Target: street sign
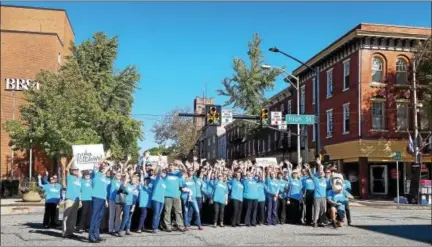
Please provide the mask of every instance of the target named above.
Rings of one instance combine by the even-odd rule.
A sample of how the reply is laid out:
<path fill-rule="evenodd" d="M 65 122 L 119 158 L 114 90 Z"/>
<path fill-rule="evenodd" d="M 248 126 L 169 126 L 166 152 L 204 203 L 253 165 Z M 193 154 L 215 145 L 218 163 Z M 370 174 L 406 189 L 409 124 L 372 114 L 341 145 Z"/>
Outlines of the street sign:
<path fill-rule="evenodd" d="M 271 124 L 271 125 L 278 126 L 280 122 L 282 122 L 283 121 L 282 116 L 282 112 L 271 112 L 271 118 L 270 116 Z"/>
<path fill-rule="evenodd" d="M 394 152 L 393 155 L 393 159 L 397 161 L 400 161 L 402 157 L 401 156 L 401 152 Z"/>
<path fill-rule="evenodd" d="M 229 123 L 233 122 L 233 114 L 232 110 L 222 110 L 222 124 L 224 125 L 231 124 Z"/>
<path fill-rule="evenodd" d="M 280 122 L 278 126 L 278 129 L 281 130 L 287 130 L 287 124 L 283 122 Z"/>
<path fill-rule="evenodd" d="M 315 124 L 315 115 L 301 115 L 291 114 L 287 114 L 285 118 L 286 118 L 286 123 L 289 124 L 296 124 L 307 125 L 311 125 Z"/>

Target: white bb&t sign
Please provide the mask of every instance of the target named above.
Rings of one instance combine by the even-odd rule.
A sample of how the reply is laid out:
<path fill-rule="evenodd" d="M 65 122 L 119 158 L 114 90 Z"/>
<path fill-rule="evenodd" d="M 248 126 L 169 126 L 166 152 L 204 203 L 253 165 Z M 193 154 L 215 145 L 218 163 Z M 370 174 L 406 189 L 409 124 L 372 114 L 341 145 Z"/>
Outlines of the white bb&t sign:
<path fill-rule="evenodd" d="M 37 89 L 39 89 L 39 84 L 37 81 L 29 79 L 10 78 L 6 78 L 5 81 L 5 90 L 10 91 L 18 91 L 29 90 L 29 89 L 34 87 Z"/>
<path fill-rule="evenodd" d="M 102 159 L 104 155 L 104 151 L 103 144 L 94 144 L 90 145 L 74 145 L 72 146 L 73 152 L 74 157 L 75 155 L 75 163 L 77 167 L 81 170 L 93 170 L 95 165 L 97 165 Z"/>

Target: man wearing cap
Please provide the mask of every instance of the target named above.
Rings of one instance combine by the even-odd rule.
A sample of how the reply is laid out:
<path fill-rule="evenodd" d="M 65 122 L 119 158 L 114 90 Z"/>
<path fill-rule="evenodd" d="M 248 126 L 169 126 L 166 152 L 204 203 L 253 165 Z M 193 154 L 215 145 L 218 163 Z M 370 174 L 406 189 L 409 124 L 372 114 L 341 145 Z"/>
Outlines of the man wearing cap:
<path fill-rule="evenodd" d="M 62 182 L 65 189 L 66 187 L 65 206 L 65 210 L 63 216 L 63 221 L 62 236 L 65 238 L 72 238 L 76 236 L 73 234 L 76 223 L 77 213 L 80 203 L 81 189 L 81 185 L 80 172 L 74 161 L 75 157 L 72 158 L 66 168 L 66 158 L 62 157 L 61 162 L 64 171 L 71 171 L 65 178 Z"/>

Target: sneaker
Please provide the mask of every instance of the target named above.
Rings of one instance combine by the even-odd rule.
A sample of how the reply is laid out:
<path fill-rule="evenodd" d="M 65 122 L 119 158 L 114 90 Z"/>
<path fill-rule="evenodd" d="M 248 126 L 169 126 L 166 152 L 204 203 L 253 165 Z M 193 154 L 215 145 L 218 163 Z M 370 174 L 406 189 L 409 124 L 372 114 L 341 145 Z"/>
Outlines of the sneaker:
<path fill-rule="evenodd" d="M 100 237 L 96 239 L 97 241 L 102 242 L 107 240 L 105 239 Z"/>
<path fill-rule="evenodd" d="M 44 225 L 43 228 L 48 229 L 49 229 L 49 226 L 48 225 Z"/>
<path fill-rule="evenodd" d="M 172 229 L 165 229 L 166 232 L 172 232 Z"/>
<path fill-rule="evenodd" d="M 224 224 L 222 223 L 221 222 L 220 227 L 224 227 Z"/>
<path fill-rule="evenodd" d="M 352 225 L 351 221 L 348 221 L 348 226 L 352 226 Z"/>
<path fill-rule="evenodd" d="M 131 234 L 130 230 L 127 230 L 126 233 L 126 235 L 131 235 Z"/>
<path fill-rule="evenodd" d="M 183 228 L 178 228 L 178 231 L 183 232 L 187 231 L 185 227 Z"/>
<path fill-rule="evenodd" d="M 213 228 L 217 228 L 217 223 L 214 223 Z"/>
<path fill-rule="evenodd" d="M 124 237 L 125 236 L 125 232 L 124 231 L 120 231 L 122 232 L 119 232 L 119 237 Z"/>
<path fill-rule="evenodd" d="M 141 228 L 140 230 L 135 231 L 138 233 L 142 233 L 142 232 Z"/>
<path fill-rule="evenodd" d="M 80 233 L 84 233 L 84 231 L 85 230 L 81 229 L 76 232 Z"/>
<path fill-rule="evenodd" d="M 190 229 L 191 228 L 186 226 L 184 229 L 185 231 L 189 231 Z"/>
<path fill-rule="evenodd" d="M 333 228 L 337 228 L 337 225 L 335 220 L 332 221 Z"/>
<path fill-rule="evenodd" d="M 157 234 L 158 232 L 158 230 L 156 229 L 154 230 L 152 230 L 153 235 L 154 234 Z"/>
<path fill-rule="evenodd" d="M 201 231 L 205 229 L 201 226 L 197 228 L 199 229 L 197 230 L 199 230 Z"/>

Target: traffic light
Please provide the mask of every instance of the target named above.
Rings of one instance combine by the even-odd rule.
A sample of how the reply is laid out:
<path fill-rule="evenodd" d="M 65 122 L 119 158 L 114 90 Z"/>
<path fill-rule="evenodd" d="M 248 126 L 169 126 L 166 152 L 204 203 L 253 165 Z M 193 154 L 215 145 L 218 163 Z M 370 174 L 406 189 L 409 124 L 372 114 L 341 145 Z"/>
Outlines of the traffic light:
<path fill-rule="evenodd" d="M 265 126 L 269 125 L 269 110 L 264 108 L 264 109 L 261 110 L 261 123 L 264 127 Z"/>
<path fill-rule="evenodd" d="M 211 126 L 220 126 L 221 124 L 221 106 L 219 105 L 207 105 L 206 108 L 206 125 Z"/>

